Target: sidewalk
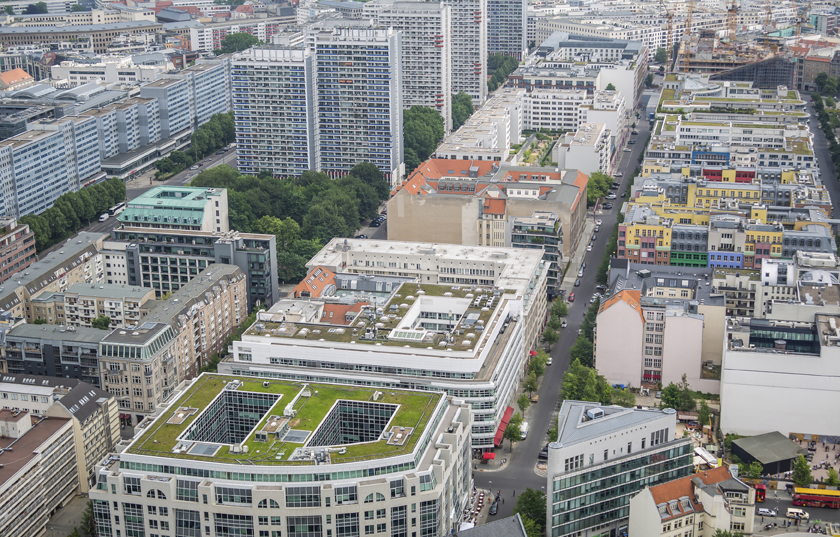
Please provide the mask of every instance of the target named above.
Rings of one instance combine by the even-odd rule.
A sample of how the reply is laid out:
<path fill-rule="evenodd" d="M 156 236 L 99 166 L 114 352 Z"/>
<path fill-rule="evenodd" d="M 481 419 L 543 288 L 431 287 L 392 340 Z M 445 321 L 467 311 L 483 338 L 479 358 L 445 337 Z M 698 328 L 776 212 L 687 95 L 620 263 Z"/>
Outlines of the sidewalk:
<path fill-rule="evenodd" d="M 593 233 L 597 216 L 587 212 L 586 221 L 582 235 L 577 247 L 571 258 L 571 263 L 567 272 L 561 284 L 560 288 L 565 291 L 567 297 L 569 292 L 574 292 L 574 281 L 578 279 L 577 275 L 581 265 L 584 261 L 587 253 L 586 249 L 589 243 L 589 240 Z M 592 266 L 588 269 L 596 270 L 598 266 Z M 563 269 L 565 267 L 567 260 L 563 260 Z M 598 263 L 600 263 L 600 259 L 597 259 Z"/>

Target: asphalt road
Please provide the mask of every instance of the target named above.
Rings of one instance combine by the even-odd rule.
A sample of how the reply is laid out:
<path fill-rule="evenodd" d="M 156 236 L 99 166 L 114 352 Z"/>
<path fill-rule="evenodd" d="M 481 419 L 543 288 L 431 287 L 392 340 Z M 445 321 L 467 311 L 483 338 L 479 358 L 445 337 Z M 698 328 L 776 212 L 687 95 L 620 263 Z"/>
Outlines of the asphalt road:
<path fill-rule="evenodd" d="M 812 115 L 811 124 L 811 131 L 814 135 L 814 148 L 817 159 L 817 165 L 821 174 L 821 178 L 825 186 L 831 197 L 834 212 L 838 207 L 838 200 L 840 200 L 840 183 L 838 183 L 836 171 L 832 162 L 825 136 L 821 129 L 817 115 L 810 101 L 810 95 L 803 93 L 803 97 L 807 103 L 807 110 Z"/>
<path fill-rule="evenodd" d="M 626 198 L 619 197 L 614 203 L 614 208 L 595 216 L 595 220 L 603 220 L 592 251 L 587 253 L 585 260 L 587 265 L 579 287 L 567 288 L 567 294 L 574 291 L 576 300 L 571 305 L 567 319 L 568 327 L 559 331 L 559 340 L 551 349 L 552 365 L 547 367 L 545 375 L 541 380 L 539 403 L 532 405 L 528 417 L 530 432 L 526 440 L 516 443 L 513 454 L 508 453 L 510 449 L 509 442 L 504 440 L 504 449 L 496 451 L 496 458 L 508 457 L 508 462 L 502 469 L 493 471 L 481 471 L 482 465 L 478 464 L 474 477 L 476 487 L 495 491 L 500 490 L 505 502 L 499 506 L 496 518 L 512 516 L 515 505 L 514 490 L 518 494 L 528 488 L 545 491 L 547 479 L 536 474 L 535 469 L 538 453 L 548 441 L 548 431 L 560 404 L 559 390 L 562 384 L 563 375 L 568 368 L 570 360 L 568 351 L 577 337 L 577 332 L 589 306 L 589 300 L 595 292 L 595 276 L 616 220 L 621 204 Z M 621 156 L 616 169 L 624 174 L 618 181 L 622 184 L 617 193 L 623 192 L 638 162 L 639 155 L 643 152 L 649 131 L 648 122 L 643 117 L 636 121 L 639 135 L 629 137 L 639 141 L 634 145 L 627 145 L 633 151 L 625 152 L 620 147 Z M 642 100 L 642 113 L 650 95 L 645 95 Z"/>

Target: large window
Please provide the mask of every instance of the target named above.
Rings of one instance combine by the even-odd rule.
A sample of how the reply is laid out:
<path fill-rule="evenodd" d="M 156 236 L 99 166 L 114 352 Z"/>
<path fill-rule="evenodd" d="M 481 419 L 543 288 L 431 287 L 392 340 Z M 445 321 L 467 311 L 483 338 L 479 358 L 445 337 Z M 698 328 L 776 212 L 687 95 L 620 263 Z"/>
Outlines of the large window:
<path fill-rule="evenodd" d="M 424 501 L 420 503 L 420 537 L 436 537 L 439 535 L 438 528 L 438 504 L 437 500 L 433 500 L 429 501 Z"/>
<path fill-rule="evenodd" d="M 408 537 L 407 526 L 407 507 L 404 506 L 391 507 L 391 537 Z"/>
<path fill-rule="evenodd" d="M 323 537 L 322 532 L 322 520 L 320 516 L 291 516 L 287 518 L 287 537 Z"/>
<path fill-rule="evenodd" d="M 348 513 L 344 514 L 336 514 L 336 537 L 359 537 L 360 533 L 359 518 L 358 513 Z"/>
<path fill-rule="evenodd" d="M 358 502 L 357 492 L 357 488 L 354 484 L 350 486 L 344 486 L 336 487 L 335 492 L 335 499 L 337 504 L 341 504 L 354 502 Z"/>
<path fill-rule="evenodd" d="M 176 499 L 182 501 L 187 501 L 198 502 L 198 493 L 197 491 L 199 482 L 195 481 L 190 481 L 178 479 L 176 482 Z"/>
<path fill-rule="evenodd" d="M 214 513 L 215 533 L 216 537 L 238 537 L 245 536 L 249 537 L 254 536 L 253 517 L 248 515 L 242 515 L 223 513 Z"/>
<path fill-rule="evenodd" d="M 216 486 L 215 489 L 216 504 L 229 504 L 252 505 L 252 493 L 251 489 Z"/>
<path fill-rule="evenodd" d="M 301 486 L 299 487 L 287 487 L 286 492 L 286 508 L 301 507 L 321 507 L 320 487 L 316 486 Z"/>
<path fill-rule="evenodd" d="M 201 529 L 200 512 L 198 511 L 175 509 L 176 521 L 176 537 L 201 537 Z"/>
<path fill-rule="evenodd" d="M 122 503 L 122 508 L 124 521 L 124 525 L 126 532 L 126 537 L 145 537 L 143 514 L 143 506 L 139 504 Z"/>

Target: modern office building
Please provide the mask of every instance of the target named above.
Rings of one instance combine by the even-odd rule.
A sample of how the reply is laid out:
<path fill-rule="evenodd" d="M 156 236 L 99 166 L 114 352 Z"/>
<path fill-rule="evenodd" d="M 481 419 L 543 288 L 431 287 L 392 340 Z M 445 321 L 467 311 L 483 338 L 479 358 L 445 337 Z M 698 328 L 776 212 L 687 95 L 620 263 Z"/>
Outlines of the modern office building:
<path fill-rule="evenodd" d="M 449 7 L 441 3 L 421 2 L 395 2 L 378 11 L 378 21 L 380 25 L 401 32 L 401 95 L 403 108 L 408 109 L 415 105 L 436 109 L 444 119 L 444 131 L 448 132 L 452 130 L 452 40 L 451 11 Z"/>
<path fill-rule="evenodd" d="M 833 408 L 840 400 L 840 392 L 837 388 L 837 381 L 840 375 L 837 364 L 840 318 L 837 314 L 836 305 L 840 300 L 836 285 L 810 289 L 811 302 L 799 306 L 801 318 L 790 316 L 783 320 L 757 319 L 733 317 L 727 319 L 721 379 L 721 431 L 749 436 L 778 431 L 785 435 L 840 435 L 840 426 L 836 421 L 823 419 L 813 408 Z M 835 310 L 832 314 L 824 314 L 819 311 L 827 306 Z M 805 320 L 810 312 L 811 320 Z"/>
<path fill-rule="evenodd" d="M 157 186 L 128 201 L 125 210 L 117 216 L 118 221 L 125 226 L 159 230 L 181 230 L 185 231 L 225 233 L 229 231 L 227 189 Z"/>
<path fill-rule="evenodd" d="M 185 384 L 186 388 L 153 422 L 147 422 L 127 448 L 99 467 L 97 488 L 90 491 L 98 530 L 102 536 L 128 535 L 151 528 L 176 529 L 186 535 L 270 535 L 296 537 L 323 535 L 446 535 L 459 527 L 472 487 L 470 457 L 470 414 L 468 404 L 440 393 L 341 386 L 317 383 L 258 380 L 205 374 Z"/>
<path fill-rule="evenodd" d="M 0 217 L 0 285 L 15 273 L 25 269 L 37 260 L 35 245 L 34 233 L 27 224 L 18 223 L 15 218 Z"/>
<path fill-rule="evenodd" d="M 331 309 L 316 301 L 314 306 L 301 299 L 290 304 L 282 301 L 267 312 L 258 313 L 257 321 L 234 346 L 234 352 L 218 365 L 221 372 L 247 376 L 369 385 L 384 389 L 399 388 L 442 390 L 473 404 L 472 446 L 486 451 L 501 442 L 500 427 L 531 349 L 535 347 L 545 318 L 547 263 L 542 258 L 542 251 L 484 247 L 479 250 L 463 246 L 386 241 L 334 240 L 309 262 L 311 286 L 322 286 L 313 280 L 332 277 L 333 283 L 323 282 L 325 290 L 318 292 L 322 301 L 329 297 L 351 308 L 333 312 L 353 322 L 347 327 L 333 325 Z M 357 291 L 359 278 L 373 280 L 375 288 Z M 391 277 L 409 278 L 415 281 L 392 281 Z"/>
<path fill-rule="evenodd" d="M 735 477 L 725 465 L 709 470 L 666 483 L 652 486 L 640 492 L 630 500 L 630 511 L 629 530 L 631 535 L 643 535 L 669 537 L 680 535 L 691 535 L 697 537 L 710 537 L 717 532 L 737 532 L 750 536 L 757 530 L 755 522 L 755 489 Z"/>
<path fill-rule="evenodd" d="M 319 168 L 315 131 L 315 90 L 312 54 L 307 49 L 270 46 L 252 48 L 234 55 L 232 65 L 232 83 L 237 145 L 237 168 L 241 173 L 254 174 L 266 169 L 277 177 L 294 177 L 305 171 Z"/>
<path fill-rule="evenodd" d="M 162 74 L 175 68 L 171 62 L 147 65 L 141 64 L 135 64 L 133 56 L 128 55 L 124 56 L 111 56 L 103 57 L 101 62 L 94 63 L 66 60 L 50 67 L 52 80 L 63 81 L 70 88 L 90 82 L 113 84 L 120 82 L 137 84 L 149 82 L 159 79 Z"/>
<path fill-rule="evenodd" d="M 317 81 L 316 128 L 320 158 L 320 169 L 333 177 L 344 175 L 357 164 L 367 161 L 376 165 L 389 182 L 402 176 L 404 166 L 402 104 L 402 71 L 400 67 L 401 33 L 392 29 L 369 26 L 347 25 L 316 29 L 312 38 L 315 55 L 314 73 Z"/>
<path fill-rule="evenodd" d="M 487 0 L 488 54 L 503 54 L 512 56 L 518 60 L 522 60 L 527 56 L 528 45 L 526 41 L 527 33 L 527 14 L 528 0 Z"/>
<path fill-rule="evenodd" d="M 12 537 L 24 537 L 46 534 L 48 521 L 58 508 L 65 506 L 79 489 L 79 476 L 75 453 L 73 423 L 69 417 L 52 417 L 38 420 L 34 423 L 29 413 L 21 411 L 0 410 L 0 429 L 3 433 L 0 437 L 0 495 L 4 500 L 0 505 L 0 534 Z"/>
<path fill-rule="evenodd" d="M 471 95 L 475 107 L 481 106 L 487 98 L 488 93 L 487 82 L 487 56 L 488 50 L 487 35 L 487 0 L 442 0 L 441 4 L 450 8 L 451 36 L 451 61 L 452 95 L 462 91 Z"/>
<path fill-rule="evenodd" d="M 558 439 L 549 444 L 547 470 L 548 508 L 546 518 L 546 534 L 555 537 L 575 536 L 589 537 L 627 533 L 631 498 L 644 488 L 686 477 L 693 472 L 693 447 L 691 438 L 676 439 L 676 409 L 650 410 L 605 406 L 595 402 L 563 401 L 558 418 Z"/>
<path fill-rule="evenodd" d="M 609 174 L 612 168 L 611 158 L 613 154 L 612 140 L 613 136 L 609 129 L 603 123 L 582 123 L 576 131 L 568 132 L 557 142 L 552 150 L 552 156 L 560 169 L 568 168 L 580 170 L 584 174 L 590 175 L 595 172 L 599 172 Z"/>
<path fill-rule="evenodd" d="M 162 28 L 161 24 L 154 21 L 145 21 L 139 20 L 101 24 L 88 24 L 44 27 L 36 26 L 0 26 L 0 42 L 5 48 L 24 45 L 34 45 L 62 41 L 70 41 L 80 38 L 91 38 L 95 54 L 105 53 L 113 38 L 119 35 L 153 32 Z"/>
<path fill-rule="evenodd" d="M 279 281 L 277 273 L 276 237 L 272 235 L 240 233 L 235 231 L 224 233 L 179 230 L 175 229 L 145 229 L 126 225 L 112 230 L 112 236 L 119 250 L 112 250 L 108 253 L 113 264 L 124 264 L 129 285 L 140 285 L 154 288 L 158 296 L 179 289 L 208 267 L 216 263 L 238 266 L 247 278 L 247 300 L 249 312 L 257 303 L 268 308 L 279 299 Z"/>
<path fill-rule="evenodd" d="M 112 395 L 77 379 L 30 375 L 18 375 L 4 374 L 0 382 L 0 404 L 3 410 L 27 412 L 33 421 L 50 417 L 71 418 L 73 425 L 73 434 L 76 447 L 75 452 L 80 480 L 81 493 L 86 493 L 91 485 L 95 483 L 95 466 L 121 441 L 116 400 Z M 61 406 L 63 410 L 53 409 L 55 405 Z"/>
<path fill-rule="evenodd" d="M 100 376 L 99 343 L 108 335 L 109 331 L 90 328 L 80 328 L 49 325 L 18 324 L 6 333 L 5 344 L 5 371 L 17 375 L 38 375 L 76 379 L 97 387 L 101 387 Z"/>

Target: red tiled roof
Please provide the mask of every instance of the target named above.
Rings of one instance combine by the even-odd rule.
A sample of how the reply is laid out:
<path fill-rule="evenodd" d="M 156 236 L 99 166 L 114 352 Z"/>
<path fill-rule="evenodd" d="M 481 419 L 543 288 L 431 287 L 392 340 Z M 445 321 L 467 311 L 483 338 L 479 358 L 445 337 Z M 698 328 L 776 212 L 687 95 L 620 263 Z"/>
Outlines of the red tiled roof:
<path fill-rule="evenodd" d="M 203 15 L 203 13 L 198 7 L 194 6 L 178 6 L 173 8 L 174 9 L 185 11 L 189 13 L 191 15 Z"/>
<path fill-rule="evenodd" d="M 329 285 L 334 283 L 334 274 L 320 266 L 318 266 L 309 273 L 305 279 L 296 286 L 292 292 L 292 296 L 296 298 L 303 296 L 303 293 L 309 293 L 309 297 L 320 297 L 324 289 Z"/>
<path fill-rule="evenodd" d="M 506 200 L 489 197 L 485 197 L 484 202 L 484 213 L 489 214 L 505 214 L 506 204 Z"/>
<path fill-rule="evenodd" d="M 580 192 L 577 197 L 571 208 L 572 212 L 576 210 L 578 202 L 579 202 L 582 196 L 583 191 L 588 183 L 589 177 L 585 174 L 579 171 L 578 170 L 577 175 L 574 179 L 573 184 L 579 188 Z"/>
<path fill-rule="evenodd" d="M 233 10 L 240 13 L 254 14 L 253 13 L 253 7 L 250 5 L 239 5 Z"/>
<path fill-rule="evenodd" d="M 325 304 L 324 307 L 321 320 L 330 324 L 346 326 L 348 324 L 346 320 L 346 313 L 351 312 L 360 312 L 362 307 L 369 305 L 369 302 L 360 302 L 351 305 L 343 304 Z"/>
<path fill-rule="evenodd" d="M 0 73 L 0 85 L 6 87 L 28 81 L 32 81 L 33 77 L 20 68 L 10 70 Z"/>
<path fill-rule="evenodd" d="M 624 302 L 634 308 L 638 313 L 643 323 L 644 323 L 644 319 L 641 306 L 640 305 L 640 298 L 641 294 L 639 290 L 623 290 L 602 303 L 599 308 L 599 313 L 606 311 L 611 306 L 620 302 Z"/>
<path fill-rule="evenodd" d="M 690 475 L 680 479 L 654 486 L 649 489 L 655 504 L 658 505 L 679 499 L 684 497 L 688 497 L 694 505 L 702 508 L 702 505 L 694 501 L 694 486 L 691 480 L 696 478 L 701 480 L 704 484 L 709 485 L 719 483 L 732 477 L 727 467 L 722 466 L 717 468 L 703 472 Z M 671 513 L 672 516 L 682 513 Z"/>

